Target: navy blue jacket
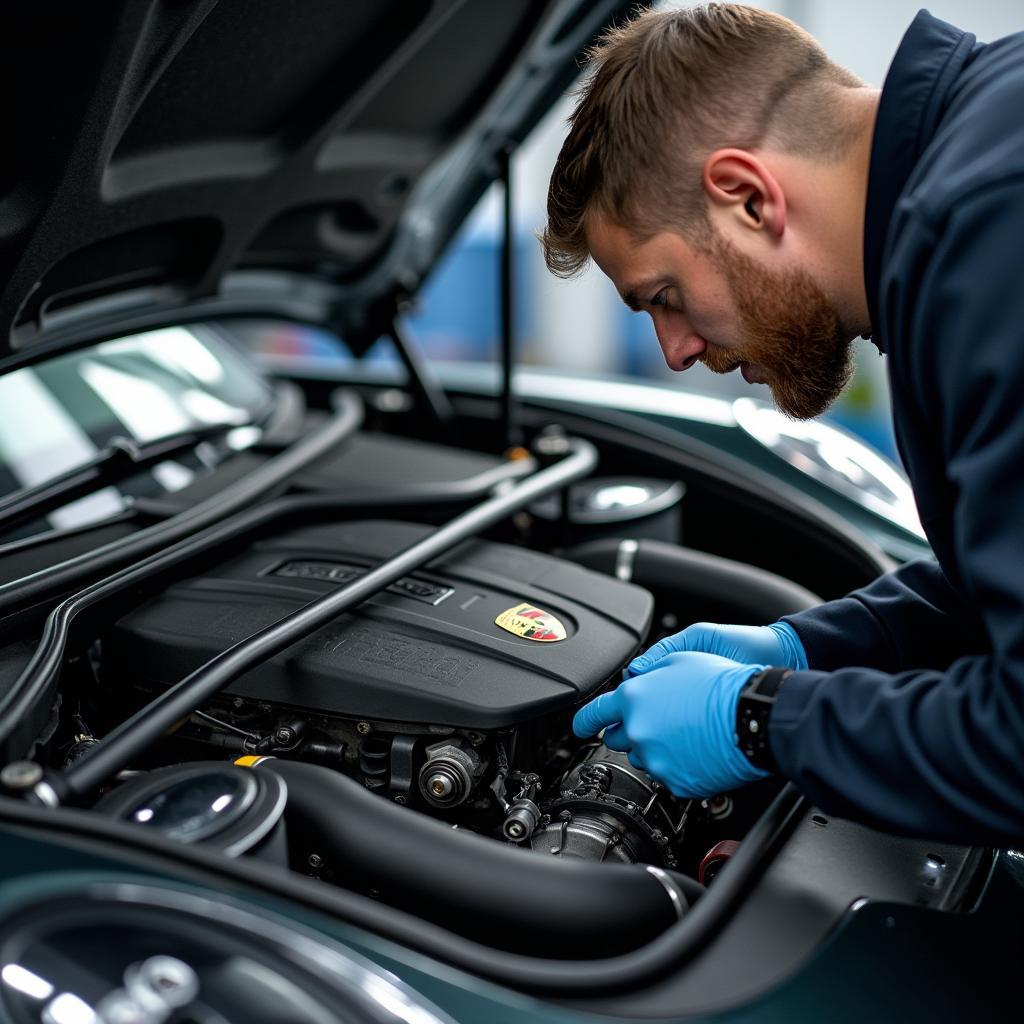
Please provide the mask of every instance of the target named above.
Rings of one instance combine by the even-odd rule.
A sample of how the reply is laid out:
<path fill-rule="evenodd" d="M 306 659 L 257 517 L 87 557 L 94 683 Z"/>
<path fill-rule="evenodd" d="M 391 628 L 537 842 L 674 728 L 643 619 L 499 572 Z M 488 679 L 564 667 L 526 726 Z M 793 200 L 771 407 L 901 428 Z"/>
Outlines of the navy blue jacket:
<path fill-rule="evenodd" d="M 788 618 L 805 645 L 811 670 L 794 674 L 783 685 L 771 717 L 771 745 L 781 770 L 824 810 L 905 832 L 1002 846 L 1024 839 L 1024 32 L 982 46 L 971 36 L 921 11 L 905 36 L 884 84 L 872 147 L 865 226 L 865 275 L 874 339 L 888 357 L 896 439 L 936 561 L 912 563 L 845 598 Z"/>

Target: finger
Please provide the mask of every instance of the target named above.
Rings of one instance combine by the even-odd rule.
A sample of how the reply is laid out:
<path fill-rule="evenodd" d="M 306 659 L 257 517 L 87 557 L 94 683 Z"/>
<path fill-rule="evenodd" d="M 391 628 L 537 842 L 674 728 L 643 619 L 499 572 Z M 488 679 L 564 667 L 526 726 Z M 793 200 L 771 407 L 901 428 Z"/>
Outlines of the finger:
<path fill-rule="evenodd" d="M 624 725 L 620 723 L 606 728 L 602 737 L 602 741 L 607 748 L 614 751 L 623 752 L 628 752 L 632 746 L 632 742 L 625 729 Z"/>
<path fill-rule="evenodd" d="M 602 694 L 579 710 L 576 714 L 573 721 L 573 730 L 576 736 L 583 738 L 595 735 L 603 728 L 618 722 L 622 720 L 621 701 L 618 690 L 608 693 Z"/>
<path fill-rule="evenodd" d="M 647 771 L 646 767 L 639 756 L 635 752 L 631 752 L 627 755 L 627 759 L 632 766 L 640 770 L 645 772 Z"/>
<path fill-rule="evenodd" d="M 704 651 L 708 649 L 706 632 L 714 627 L 708 623 L 699 623 L 690 626 L 680 632 L 664 638 L 633 660 L 626 668 L 629 675 L 641 674 L 656 666 L 663 658 L 671 654 L 694 651 Z"/>
<path fill-rule="evenodd" d="M 685 642 L 682 638 L 682 634 L 676 634 L 669 637 L 664 638 L 633 660 L 627 667 L 627 673 L 631 676 L 642 674 L 654 666 L 663 658 L 670 654 L 682 650 L 686 650 Z"/>

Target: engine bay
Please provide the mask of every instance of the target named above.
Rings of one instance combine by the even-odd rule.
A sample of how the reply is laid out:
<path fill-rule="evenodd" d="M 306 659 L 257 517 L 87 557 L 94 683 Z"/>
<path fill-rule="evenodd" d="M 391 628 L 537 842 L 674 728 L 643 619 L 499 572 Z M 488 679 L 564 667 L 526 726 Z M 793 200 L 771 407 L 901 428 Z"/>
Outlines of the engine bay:
<path fill-rule="evenodd" d="M 44 804 L 78 806 L 100 826 L 272 869 L 276 880 L 302 876 L 326 900 L 332 891 L 367 899 L 495 952 L 573 969 L 637 952 L 673 932 L 712 890 L 733 906 L 782 830 L 797 827 L 798 797 L 775 778 L 706 799 L 680 799 L 601 741 L 576 739 L 570 725 L 577 708 L 618 684 L 630 659 L 709 604 L 743 619 L 767 621 L 815 600 L 809 590 L 771 573 L 681 545 L 684 484 L 669 477 L 594 476 L 595 448 L 558 430 L 537 432 L 526 464 L 364 430 L 347 452 L 330 451 L 289 479 L 289 492 L 247 507 L 227 489 L 238 509 L 203 525 L 188 504 L 167 519 L 179 536 L 56 605 L 40 643 L 1 698 L 33 697 L 0 742 L 30 760 L 9 761 L 5 786 Z M 972 854 L 942 847 L 950 882 L 925 895 L 929 906 L 953 897 Z M 914 873 L 884 871 L 877 877 L 901 892 L 918 891 Z M 830 884 L 829 897 L 842 902 L 846 889 Z M 371 494 L 359 492 L 377 467 Z"/>
<path fill-rule="evenodd" d="M 283 760 L 320 766 L 342 774 L 376 797 L 457 828 L 544 856 L 653 867 L 667 871 L 652 888 L 663 908 L 641 901 L 650 923 L 671 924 L 673 902 L 687 906 L 736 847 L 733 797 L 725 795 L 705 801 L 678 800 L 664 787 L 599 742 L 581 742 L 571 735 L 571 715 L 583 703 L 619 682 L 624 667 L 650 638 L 655 600 L 648 590 L 547 553 L 495 541 L 470 540 L 395 583 L 235 681 L 161 742 L 153 768 L 113 789 L 98 805 L 103 812 L 227 850 L 280 849 L 281 796 L 256 795 L 248 768 Z M 178 581 L 116 621 L 99 639 L 98 689 L 116 696 L 118 714 L 138 709 L 229 647 L 348 582 L 430 533 L 428 526 L 392 520 L 366 520 L 307 527 L 266 538 L 198 576 Z M 384 877 L 328 848 L 313 815 L 300 835 L 289 832 L 289 862 L 324 880 L 363 878 L 364 892 L 407 905 L 396 889 L 397 873 Z M 82 734 L 68 755 L 71 761 L 87 752 L 93 739 Z M 108 729 L 117 726 L 98 709 L 82 719 Z M 204 823 L 177 820 L 192 805 L 205 811 Z M 270 769 L 261 778 L 279 792 L 281 775 Z M 236 813 L 208 813 L 219 801 Z"/>

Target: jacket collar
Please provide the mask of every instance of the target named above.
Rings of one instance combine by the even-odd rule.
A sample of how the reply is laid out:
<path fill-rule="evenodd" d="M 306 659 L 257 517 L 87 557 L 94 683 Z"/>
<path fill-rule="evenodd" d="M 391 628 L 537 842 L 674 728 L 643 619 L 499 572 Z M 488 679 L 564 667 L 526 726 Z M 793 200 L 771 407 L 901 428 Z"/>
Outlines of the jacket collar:
<path fill-rule="evenodd" d="M 880 335 L 878 300 L 887 235 L 895 206 L 916 163 L 932 138 L 942 115 L 951 87 L 974 50 L 975 37 L 921 10 L 910 25 L 892 62 L 882 90 L 872 143 L 864 228 L 864 273 L 873 340 L 884 351 Z"/>

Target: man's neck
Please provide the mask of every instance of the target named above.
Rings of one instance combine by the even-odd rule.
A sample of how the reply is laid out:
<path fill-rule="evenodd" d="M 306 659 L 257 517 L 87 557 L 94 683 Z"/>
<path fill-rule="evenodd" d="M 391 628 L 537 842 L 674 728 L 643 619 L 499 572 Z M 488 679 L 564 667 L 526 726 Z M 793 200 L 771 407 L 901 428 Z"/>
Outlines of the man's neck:
<path fill-rule="evenodd" d="M 869 333 L 871 329 L 864 275 L 864 226 L 870 159 L 880 91 L 872 89 L 851 90 L 846 100 L 849 114 L 859 126 L 855 141 L 849 150 L 832 170 L 828 192 L 829 210 L 824 210 L 823 264 L 828 280 L 824 285 L 830 291 L 845 328 L 851 336 Z"/>

